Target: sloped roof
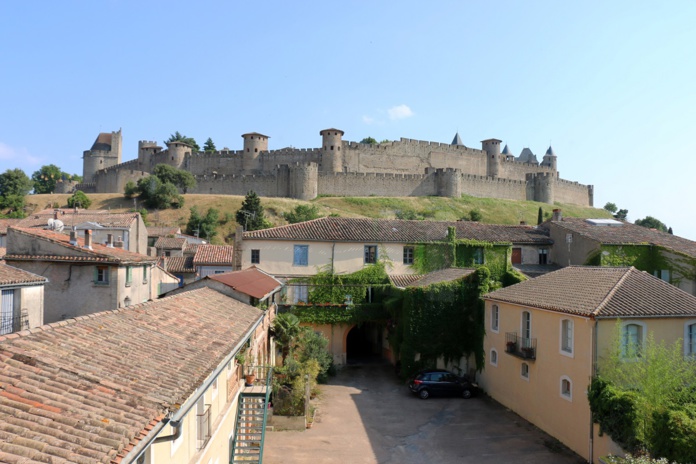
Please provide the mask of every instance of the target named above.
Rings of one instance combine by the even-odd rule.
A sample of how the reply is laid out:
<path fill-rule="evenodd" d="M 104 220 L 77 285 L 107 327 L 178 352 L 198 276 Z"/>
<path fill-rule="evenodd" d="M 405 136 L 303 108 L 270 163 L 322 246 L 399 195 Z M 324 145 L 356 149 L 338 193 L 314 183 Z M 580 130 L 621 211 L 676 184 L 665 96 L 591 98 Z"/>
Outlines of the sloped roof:
<path fill-rule="evenodd" d="M 91 148 L 92 151 L 99 150 L 110 151 L 112 147 L 112 133 L 100 133 L 97 137 Z"/>
<path fill-rule="evenodd" d="M 185 238 L 167 237 L 159 237 L 153 246 L 158 249 L 172 249 L 185 250 L 187 242 Z"/>
<path fill-rule="evenodd" d="M 225 245 L 204 245 L 200 244 L 197 249 L 192 262 L 197 266 L 202 265 L 231 265 L 233 262 L 233 246 Z"/>
<path fill-rule="evenodd" d="M 0 286 L 4 285 L 38 283 L 45 283 L 49 280 L 44 277 L 32 273 L 24 270 L 0 263 Z"/>
<path fill-rule="evenodd" d="M 454 137 L 452 142 L 451 145 L 458 146 L 464 146 L 464 145 L 460 136 L 458 132 L 457 132 Z"/>
<path fill-rule="evenodd" d="M 509 149 L 507 144 L 506 144 L 503 149 L 501 153 L 502 154 L 506 155 L 510 155 L 511 153 Z"/>
<path fill-rule="evenodd" d="M 0 406 L 0 421 L 3 425 L 0 443 L 0 462 L 112 462 L 127 453 L 146 431 L 188 399 L 198 387 L 247 335 L 263 315 L 262 311 L 206 287 L 150 302 L 64 321 L 0 337 Z"/>
<path fill-rule="evenodd" d="M 457 280 L 467 276 L 475 272 L 475 269 L 459 268 L 447 268 L 445 269 L 437 270 L 424 275 L 418 279 L 408 284 L 407 287 L 425 287 L 433 284 Z"/>
<path fill-rule="evenodd" d="M 244 240 L 255 239 L 354 242 L 377 242 L 416 243 L 421 242 L 442 241 L 447 239 L 448 227 L 455 227 L 457 239 L 465 239 L 485 241 L 496 243 L 539 244 L 553 244 L 546 231 L 529 226 L 511 225 L 497 225 L 463 221 L 450 222 L 444 221 L 426 221 L 325 217 L 305 222 L 244 233 Z"/>
<path fill-rule="evenodd" d="M 84 237 L 77 237 L 77 246 L 70 244 L 70 236 L 49 230 L 13 227 L 12 230 L 20 234 L 32 237 L 38 240 L 45 240 L 65 248 L 67 253 L 73 252 L 72 254 L 60 255 L 22 253 L 23 250 L 9 250 L 5 257 L 6 261 L 19 260 L 24 261 L 33 260 L 70 262 L 75 261 L 100 262 L 122 264 L 135 263 L 156 262 L 157 258 L 129 251 L 121 248 L 114 248 L 92 242 L 92 251 L 84 247 Z"/>
<path fill-rule="evenodd" d="M 402 274 L 398 275 L 388 275 L 389 280 L 392 285 L 398 288 L 406 288 L 409 284 L 418 280 L 424 276 L 421 274 Z"/>
<path fill-rule="evenodd" d="M 70 227 L 89 222 L 95 223 L 107 228 L 128 228 L 138 219 L 139 213 L 117 213 L 100 210 L 78 210 L 76 213 L 73 209 L 58 210 L 58 219 L 64 223 L 66 227 Z M 18 227 L 31 228 L 43 228 L 47 226 L 48 219 L 54 219 L 54 210 L 44 210 L 38 213 L 35 213 L 21 220 L 16 224 Z"/>
<path fill-rule="evenodd" d="M 538 165 L 538 161 L 536 157 L 533 153 L 529 148 L 524 148 L 518 158 L 517 157 L 518 161 L 526 163 L 537 163 Z"/>
<path fill-rule="evenodd" d="M 545 155 L 552 156 L 556 156 L 553 150 L 552 146 L 549 146 L 549 147 L 546 152 Z"/>
<path fill-rule="evenodd" d="M 195 267 L 193 263 L 193 256 L 183 256 L 181 257 L 166 257 L 166 268 L 167 272 L 174 273 L 195 273 Z"/>
<path fill-rule="evenodd" d="M 164 227 L 148 226 L 147 229 L 148 237 L 161 237 L 172 236 L 177 234 L 181 232 L 181 229 L 178 227 Z"/>
<path fill-rule="evenodd" d="M 622 226 L 599 226 L 593 225 L 581 218 L 565 217 L 560 221 L 548 221 L 543 225 L 547 228 L 549 223 L 580 235 L 607 245 L 645 244 L 656 245 L 696 258 L 696 242 L 678 236 L 622 221 Z"/>
<path fill-rule="evenodd" d="M 0 260 L 4 259 L 5 254 L 6 256 L 6 251 L 7 251 L 5 247 L 0 247 Z"/>
<path fill-rule="evenodd" d="M 696 297 L 658 278 L 632 267 L 628 268 L 571 266 L 543 275 L 485 295 L 486 299 L 584 316 L 603 318 L 676 317 L 696 317 Z"/>
<path fill-rule="evenodd" d="M 224 273 L 207 276 L 206 278 L 220 282 L 240 292 L 258 299 L 262 299 L 267 296 L 275 290 L 281 287 L 282 283 L 268 274 L 255 267 L 251 267 L 243 270 Z"/>
<path fill-rule="evenodd" d="M 8 227 L 18 225 L 21 220 L 22 222 L 22 219 L 0 219 L 0 235 L 3 235 L 7 233 L 7 229 Z"/>

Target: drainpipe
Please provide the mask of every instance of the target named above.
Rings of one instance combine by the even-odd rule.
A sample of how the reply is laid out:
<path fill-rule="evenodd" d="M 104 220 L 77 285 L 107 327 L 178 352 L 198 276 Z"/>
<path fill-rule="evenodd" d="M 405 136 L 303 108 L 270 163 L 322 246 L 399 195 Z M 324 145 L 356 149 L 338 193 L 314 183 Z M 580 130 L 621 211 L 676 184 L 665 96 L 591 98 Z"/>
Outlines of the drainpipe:
<path fill-rule="evenodd" d="M 334 241 L 332 244 L 332 249 L 331 266 L 331 270 L 332 276 L 334 273 L 334 267 L 335 251 L 335 247 L 336 243 Z"/>
<path fill-rule="evenodd" d="M 174 441 L 180 437 L 182 433 L 181 423 L 183 419 L 175 421 L 171 420 L 167 420 L 167 421 L 174 431 L 174 433 L 170 435 L 155 438 L 152 443 L 155 444 L 170 441 Z"/>
<path fill-rule="evenodd" d="M 597 338 L 598 322 L 592 315 L 590 320 L 595 324 L 591 329 L 591 351 L 592 369 L 592 373 L 590 381 L 596 377 L 597 373 Z M 594 463 L 593 451 L 594 453 L 594 426 L 592 412 L 590 410 L 589 450 L 589 462 Z"/>

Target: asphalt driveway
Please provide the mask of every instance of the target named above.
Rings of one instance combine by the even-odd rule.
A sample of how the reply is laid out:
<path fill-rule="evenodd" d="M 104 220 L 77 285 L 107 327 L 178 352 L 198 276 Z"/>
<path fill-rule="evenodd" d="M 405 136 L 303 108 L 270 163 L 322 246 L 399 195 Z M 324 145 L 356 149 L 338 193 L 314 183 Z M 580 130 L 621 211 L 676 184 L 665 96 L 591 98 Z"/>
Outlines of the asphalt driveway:
<path fill-rule="evenodd" d="M 322 394 L 318 401 L 319 410 L 313 428 L 302 432 L 271 432 L 266 434 L 264 464 L 307 463 L 311 462 L 351 464 L 368 463 L 410 464 L 433 463 L 495 463 L 576 464 L 584 462 L 580 457 L 563 447 L 555 440 L 515 414 L 486 397 L 478 397 L 468 400 L 457 398 L 435 398 L 421 400 L 410 394 L 406 386 L 398 381 L 394 375 L 392 366 L 381 364 L 345 367 L 328 385 L 322 386 Z"/>

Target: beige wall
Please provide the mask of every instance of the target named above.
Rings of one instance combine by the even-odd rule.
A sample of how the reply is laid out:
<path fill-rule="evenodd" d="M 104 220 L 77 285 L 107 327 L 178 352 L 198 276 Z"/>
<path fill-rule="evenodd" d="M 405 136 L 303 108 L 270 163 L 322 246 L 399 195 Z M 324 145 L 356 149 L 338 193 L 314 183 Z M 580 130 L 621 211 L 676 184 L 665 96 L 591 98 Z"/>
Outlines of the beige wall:
<path fill-rule="evenodd" d="M 571 232 L 552 223 L 549 224 L 550 238 L 554 241 L 554 246 L 550 248 L 549 254 L 550 261 L 561 266 L 576 265 L 584 265 L 591 254 L 600 248 L 600 244 L 597 242 L 584 237 L 577 233 Z M 569 245 L 566 240 L 568 234 L 572 235 L 572 241 Z"/>
<path fill-rule="evenodd" d="M 28 318 L 29 328 L 32 328 L 40 326 L 44 324 L 44 285 L 32 286 L 20 287 L 19 291 L 20 309 L 21 313 L 26 312 Z"/>

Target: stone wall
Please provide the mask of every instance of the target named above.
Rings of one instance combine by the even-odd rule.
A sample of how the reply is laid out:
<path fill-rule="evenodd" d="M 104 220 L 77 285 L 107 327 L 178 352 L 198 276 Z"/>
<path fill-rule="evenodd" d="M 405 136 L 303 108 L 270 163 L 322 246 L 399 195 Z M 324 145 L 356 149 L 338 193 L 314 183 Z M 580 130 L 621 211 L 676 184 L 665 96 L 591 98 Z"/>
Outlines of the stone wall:
<path fill-rule="evenodd" d="M 94 177 L 95 193 L 123 193 L 127 181 L 132 181 L 137 184 L 138 180 L 143 178 L 149 176 L 148 172 L 140 170 L 140 165 L 139 160 L 135 159 L 116 166 L 98 171 Z"/>
<path fill-rule="evenodd" d="M 585 185 L 562 179 L 557 179 L 555 188 L 554 201 L 563 203 L 594 206 L 593 196 L 594 190 L 593 185 Z"/>
<path fill-rule="evenodd" d="M 470 175 L 462 175 L 462 194 L 465 194 L 477 197 L 485 197 L 516 200 L 526 200 L 526 181 L 512 180 Z"/>

